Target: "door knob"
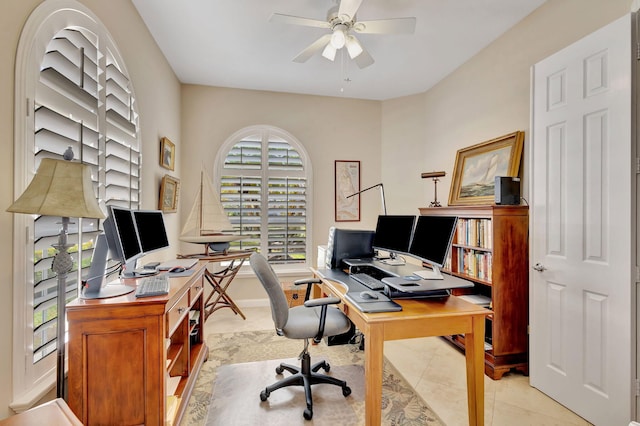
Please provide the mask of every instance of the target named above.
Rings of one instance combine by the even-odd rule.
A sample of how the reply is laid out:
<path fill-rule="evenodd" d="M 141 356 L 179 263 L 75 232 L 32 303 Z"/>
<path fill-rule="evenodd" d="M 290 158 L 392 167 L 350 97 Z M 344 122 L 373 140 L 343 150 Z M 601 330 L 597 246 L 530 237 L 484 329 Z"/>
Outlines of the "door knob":
<path fill-rule="evenodd" d="M 543 265 L 540 263 L 536 263 L 533 267 L 534 270 L 540 272 L 542 272 L 546 270 L 547 268 Z"/>

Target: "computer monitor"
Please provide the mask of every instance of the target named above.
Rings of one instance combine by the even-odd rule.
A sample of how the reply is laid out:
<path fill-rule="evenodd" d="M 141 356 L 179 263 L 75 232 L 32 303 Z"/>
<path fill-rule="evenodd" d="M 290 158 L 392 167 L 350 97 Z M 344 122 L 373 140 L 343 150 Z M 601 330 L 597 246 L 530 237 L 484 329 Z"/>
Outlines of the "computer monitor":
<path fill-rule="evenodd" d="M 377 250 L 382 250 L 388 252 L 390 259 L 383 259 L 384 263 L 395 264 L 399 261 L 395 259 L 397 253 L 408 253 L 413 229 L 415 221 L 415 216 L 411 215 L 379 215 L 378 219 L 373 244 L 373 248 Z"/>
<path fill-rule="evenodd" d="M 135 225 L 143 254 L 146 254 L 169 247 L 169 243 L 166 230 L 162 211 L 158 210 L 134 210 L 133 213 Z"/>
<path fill-rule="evenodd" d="M 123 276 L 128 277 L 135 276 L 136 261 L 144 254 L 137 233 L 133 214 L 131 210 L 119 207 L 109 206 L 107 217 L 104 222 L 104 230 L 112 258 L 123 264 Z"/>
<path fill-rule="evenodd" d="M 372 258 L 374 254 L 372 244 L 374 235 L 374 231 L 368 230 L 357 230 L 343 229 L 332 227 L 329 232 L 328 244 L 326 258 L 326 265 L 328 269 L 342 268 L 343 259 L 362 258 Z"/>
<path fill-rule="evenodd" d="M 422 215 L 418 217 L 409 249 L 409 254 L 414 257 L 421 260 L 431 266 L 432 271 L 424 270 L 416 271 L 413 273 L 425 279 L 443 279 L 440 269 L 445 263 L 456 228 L 457 221 L 457 217 L 453 216 L 424 216 Z"/>

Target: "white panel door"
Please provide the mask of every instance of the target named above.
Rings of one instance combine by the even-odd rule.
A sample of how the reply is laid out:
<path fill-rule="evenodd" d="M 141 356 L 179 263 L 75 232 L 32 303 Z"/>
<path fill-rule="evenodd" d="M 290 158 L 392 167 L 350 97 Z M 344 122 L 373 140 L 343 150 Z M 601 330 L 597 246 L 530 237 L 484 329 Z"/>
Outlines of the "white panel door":
<path fill-rule="evenodd" d="M 632 417 L 634 372 L 632 351 L 633 288 L 635 261 L 632 257 L 635 242 L 634 225 L 635 162 L 632 158 L 631 133 L 631 16 L 627 15 L 535 65 L 532 72 L 533 91 L 531 159 L 532 163 L 531 194 L 532 198 L 530 298 L 531 349 L 530 364 L 531 384 L 595 425 L 627 425 Z"/>

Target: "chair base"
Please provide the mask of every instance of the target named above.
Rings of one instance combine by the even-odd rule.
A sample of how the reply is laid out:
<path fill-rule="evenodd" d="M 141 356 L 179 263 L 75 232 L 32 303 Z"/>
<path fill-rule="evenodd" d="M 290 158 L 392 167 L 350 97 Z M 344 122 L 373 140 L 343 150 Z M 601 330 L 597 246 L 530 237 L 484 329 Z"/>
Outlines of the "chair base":
<path fill-rule="evenodd" d="M 347 397 L 351 394 L 351 390 L 347 385 L 346 381 L 322 374 L 316 372 L 321 368 L 326 372 L 329 372 L 331 366 L 325 361 L 319 362 L 311 366 L 309 353 L 305 351 L 302 355 L 301 368 L 288 364 L 283 363 L 275 369 L 277 374 L 282 374 L 284 370 L 288 371 L 293 374 L 265 388 L 260 394 L 261 401 L 266 401 L 271 392 L 284 387 L 291 386 L 304 386 L 306 402 L 306 408 L 303 415 L 306 420 L 311 420 L 313 416 L 313 406 L 311 388 L 312 385 L 325 383 L 342 387 L 343 396 Z"/>

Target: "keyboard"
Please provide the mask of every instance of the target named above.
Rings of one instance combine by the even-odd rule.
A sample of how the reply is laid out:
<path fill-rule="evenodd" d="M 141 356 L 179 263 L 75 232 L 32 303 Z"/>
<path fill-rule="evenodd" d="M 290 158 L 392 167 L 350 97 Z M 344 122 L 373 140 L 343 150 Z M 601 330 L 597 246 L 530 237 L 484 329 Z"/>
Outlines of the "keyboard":
<path fill-rule="evenodd" d="M 364 273 L 356 273 L 354 274 L 350 274 L 349 276 L 360 283 L 372 290 L 382 290 L 385 288 L 385 284 L 381 281 L 368 275 Z"/>
<path fill-rule="evenodd" d="M 143 297 L 155 296 L 168 294 L 169 288 L 169 277 L 165 274 L 158 275 L 144 278 L 140 280 L 135 292 L 135 296 L 138 298 Z"/>

